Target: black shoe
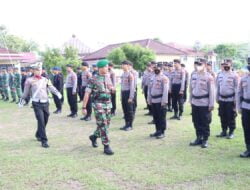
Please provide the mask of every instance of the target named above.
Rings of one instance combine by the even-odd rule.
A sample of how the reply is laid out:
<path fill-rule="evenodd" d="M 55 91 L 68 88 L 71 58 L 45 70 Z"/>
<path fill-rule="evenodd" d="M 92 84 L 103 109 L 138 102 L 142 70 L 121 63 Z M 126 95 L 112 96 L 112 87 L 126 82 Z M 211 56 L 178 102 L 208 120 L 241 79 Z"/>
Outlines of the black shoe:
<path fill-rule="evenodd" d="M 133 128 L 130 126 L 127 127 L 123 130 L 127 131 L 131 131 Z"/>
<path fill-rule="evenodd" d="M 143 115 L 148 116 L 152 115 L 153 114 L 149 112 Z"/>
<path fill-rule="evenodd" d="M 120 130 L 126 130 L 124 129 L 128 126 L 124 125 L 126 126 L 121 127 Z"/>
<path fill-rule="evenodd" d="M 216 137 L 221 138 L 226 137 L 227 136 L 227 132 L 223 131 L 225 132 L 221 132 L 218 136 L 217 134 Z"/>
<path fill-rule="evenodd" d="M 72 113 L 68 115 L 67 116 L 67 117 L 71 117 L 75 114 Z"/>
<path fill-rule="evenodd" d="M 203 140 L 201 146 L 201 148 L 208 148 L 208 141 L 207 140 Z"/>
<path fill-rule="evenodd" d="M 86 121 L 90 121 L 91 119 L 91 117 L 89 116 L 84 119 Z"/>
<path fill-rule="evenodd" d="M 195 146 L 203 144 L 202 143 L 202 142 L 201 138 L 197 138 L 197 139 L 191 142 L 190 141 L 190 146 Z"/>
<path fill-rule="evenodd" d="M 144 110 L 148 110 L 148 107 L 145 107 Z"/>
<path fill-rule="evenodd" d="M 175 119 L 180 120 L 181 120 L 181 116 L 179 116 Z"/>
<path fill-rule="evenodd" d="M 158 135 L 157 134 L 156 139 L 161 139 L 165 137 L 166 136 L 162 133 Z"/>
<path fill-rule="evenodd" d="M 85 117 L 80 118 L 80 120 L 86 120 L 84 119 L 88 116 L 83 116 Z"/>
<path fill-rule="evenodd" d="M 172 112 L 174 111 L 170 108 L 169 107 L 168 112 Z"/>
<path fill-rule="evenodd" d="M 17 101 L 14 99 L 10 102 L 13 103 Z"/>
<path fill-rule="evenodd" d="M 110 147 L 109 145 L 105 145 L 104 148 L 104 154 L 109 155 L 113 155 L 114 153 Z"/>
<path fill-rule="evenodd" d="M 173 115 L 175 116 L 170 117 L 171 120 L 176 119 L 178 119 L 178 116 L 177 115 Z"/>
<path fill-rule="evenodd" d="M 230 133 L 227 137 L 227 139 L 233 139 L 234 138 L 234 134 L 232 133 Z"/>
<path fill-rule="evenodd" d="M 154 120 L 150 121 L 152 122 L 148 122 L 148 124 L 155 124 Z"/>
<path fill-rule="evenodd" d="M 76 118 L 77 116 L 77 114 L 74 114 L 70 117 L 72 118 Z"/>
<path fill-rule="evenodd" d="M 49 144 L 48 146 L 47 142 L 42 142 L 42 144 L 41 144 L 43 148 L 49 148 Z"/>
<path fill-rule="evenodd" d="M 9 98 L 7 98 L 4 100 L 5 102 L 9 101 Z"/>
<path fill-rule="evenodd" d="M 246 150 L 246 151 L 240 154 L 241 159 L 242 158 L 246 158 L 250 157 L 250 151 L 248 150 Z"/>
<path fill-rule="evenodd" d="M 61 113 L 61 110 L 57 110 L 52 113 L 57 114 Z"/>
<path fill-rule="evenodd" d="M 158 133 L 160 132 L 156 132 L 149 135 L 151 137 L 155 137 L 160 134 Z"/>
<path fill-rule="evenodd" d="M 43 140 L 39 137 L 36 137 L 37 141 L 41 142 Z"/>
<path fill-rule="evenodd" d="M 98 146 L 97 141 L 96 143 L 97 137 L 93 135 L 92 135 L 90 136 L 89 137 L 89 138 L 92 143 L 92 147 L 97 148 Z"/>

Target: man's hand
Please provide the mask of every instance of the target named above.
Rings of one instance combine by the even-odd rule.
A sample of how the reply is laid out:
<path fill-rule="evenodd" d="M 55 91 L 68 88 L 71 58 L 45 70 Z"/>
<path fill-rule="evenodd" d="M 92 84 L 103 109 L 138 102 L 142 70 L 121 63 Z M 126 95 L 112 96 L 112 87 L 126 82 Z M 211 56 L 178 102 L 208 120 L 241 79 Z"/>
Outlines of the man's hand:
<path fill-rule="evenodd" d="M 182 95 L 183 95 L 183 91 L 180 91 L 179 94 Z"/>
<path fill-rule="evenodd" d="M 167 104 L 161 104 L 161 108 L 164 109 L 166 109 L 167 108 Z"/>
<path fill-rule="evenodd" d="M 76 92 L 72 92 L 72 95 L 76 95 Z"/>
<path fill-rule="evenodd" d="M 86 108 L 82 108 L 82 111 L 83 115 L 87 115 L 87 111 Z"/>
<path fill-rule="evenodd" d="M 132 103 L 133 101 L 130 97 L 128 100 L 128 103 Z"/>
<path fill-rule="evenodd" d="M 209 111 L 213 111 L 214 107 L 209 107 L 208 109 Z"/>

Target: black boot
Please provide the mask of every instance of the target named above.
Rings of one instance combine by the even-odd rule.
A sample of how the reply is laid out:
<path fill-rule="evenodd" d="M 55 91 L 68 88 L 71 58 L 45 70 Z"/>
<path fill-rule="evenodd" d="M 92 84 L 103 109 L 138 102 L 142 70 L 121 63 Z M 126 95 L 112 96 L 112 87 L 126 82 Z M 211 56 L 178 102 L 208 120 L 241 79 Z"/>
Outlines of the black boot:
<path fill-rule="evenodd" d="M 241 159 L 242 158 L 246 158 L 250 157 L 250 145 L 248 145 L 246 146 L 247 150 L 246 151 L 240 154 Z"/>
<path fill-rule="evenodd" d="M 159 135 L 160 133 L 161 132 L 157 131 L 156 132 L 149 135 L 151 137 L 155 137 Z"/>
<path fill-rule="evenodd" d="M 110 147 L 109 145 L 104 145 L 104 154 L 109 155 L 113 155 L 114 153 Z"/>
<path fill-rule="evenodd" d="M 126 128 L 123 130 L 127 131 L 131 131 L 133 129 L 132 124 L 132 122 L 128 122 L 128 124 Z"/>
<path fill-rule="evenodd" d="M 41 144 L 43 148 L 49 148 L 49 146 L 47 142 L 42 142 Z"/>
<path fill-rule="evenodd" d="M 227 136 L 227 132 L 224 130 L 218 135 L 215 136 L 219 138 L 226 137 Z"/>
<path fill-rule="evenodd" d="M 175 113 L 174 116 L 170 117 L 170 119 L 178 119 L 177 113 Z"/>
<path fill-rule="evenodd" d="M 197 136 L 197 137 L 194 141 L 190 142 L 190 146 L 194 146 L 201 145 L 202 144 L 202 140 L 200 136 Z"/>
<path fill-rule="evenodd" d="M 98 145 L 96 141 L 97 139 L 97 137 L 93 135 L 89 136 L 90 141 L 92 142 L 92 146 L 95 148 L 99 146 Z"/>
<path fill-rule="evenodd" d="M 201 148 L 208 148 L 208 140 L 202 140 Z"/>
<path fill-rule="evenodd" d="M 234 133 L 233 132 L 229 132 L 229 136 L 228 134 L 227 139 L 233 139 L 234 137 Z"/>
<path fill-rule="evenodd" d="M 127 123 L 126 121 L 124 126 L 119 129 L 121 130 L 125 130 L 125 127 L 126 129 L 128 125 L 128 121 Z"/>

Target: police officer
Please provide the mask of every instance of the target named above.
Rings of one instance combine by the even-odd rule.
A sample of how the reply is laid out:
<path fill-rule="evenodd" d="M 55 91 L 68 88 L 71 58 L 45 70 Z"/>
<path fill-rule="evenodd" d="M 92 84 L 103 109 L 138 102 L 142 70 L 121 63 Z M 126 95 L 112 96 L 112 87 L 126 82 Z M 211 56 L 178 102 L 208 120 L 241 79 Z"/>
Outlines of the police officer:
<path fill-rule="evenodd" d="M 21 68 L 21 90 L 23 94 L 24 90 L 25 82 L 27 78 L 27 70 L 25 68 Z"/>
<path fill-rule="evenodd" d="M 134 115 L 137 107 L 137 82 L 139 75 L 137 71 L 133 68 L 133 63 L 129 61 L 129 66 L 128 64 L 130 72 L 133 74 L 134 78 L 134 82 L 135 84 L 134 85 L 135 89 L 134 104 Z"/>
<path fill-rule="evenodd" d="M 94 76 L 98 74 L 98 69 L 96 64 L 93 64 L 92 67 L 92 76 Z"/>
<path fill-rule="evenodd" d="M 86 86 L 87 88 L 88 83 L 92 76 L 91 72 L 89 70 L 89 66 L 87 62 L 82 62 L 82 91 L 83 97 L 84 97 Z M 82 120 L 89 121 L 91 120 L 92 108 L 91 98 L 89 98 L 86 106 L 87 111 L 87 115 L 85 115 L 85 116 L 80 119 Z"/>
<path fill-rule="evenodd" d="M 165 136 L 166 124 L 167 126 L 166 119 L 167 108 L 168 96 L 169 84 L 169 80 L 162 72 L 162 64 L 159 63 L 155 66 L 154 71 L 155 74 L 149 85 L 148 90 L 148 102 L 152 107 L 153 118 L 155 122 L 155 126 L 156 130 L 155 133 L 151 134 L 150 133 L 150 137 L 155 137 L 158 139 L 164 138 Z"/>
<path fill-rule="evenodd" d="M 216 80 L 216 85 L 217 89 L 216 94 L 216 100 L 219 105 L 219 114 L 221 122 L 221 124 L 222 132 L 216 137 L 226 137 L 231 140 L 234 136 L 234 131 L 236 127 L 236 121 L 235 123 L 236 113 L 236 97 L 238 85 L 238 75 L 230 69 L 232 69 L 232 60 L 228 59 L 227 59 L 223 65 L 224 67 L 224 72 L 220 74 Z M 228 130 L 229 128 L 229 134 L 227 134 Z"/>
<path fill-rule="evenodd" d="M 135 83 L 134 76 L 129 69 L 130 67 L 128 66 L 132 63 L 131 62 L 126 60 L 122 62 L 122 65 L 123 73 L 121 77 L 121 99 L 122 107 L 124 115 L 125 122 L 125 126 L 120 128 L 122 130 L 128 131 L 132 130 L 133 126 L 134 114 L 135 108 L 134 110 L 134 106 L 135 100 L 134 102 L 135 90 Z"/>
<path fill-rule="evenodd" d="M 148 86 L 150 82 L 150 80 L 153 75 L 153 71 L 151 65 L 151 63 L 148 63 L 145 71 L 144 72 L 142 77 L 142 81 L 141 85 L 142 91 L 144 95 L 147 106 L 146 108 L 150 111 L 144 115 L 152 115 L 151 105 L 149 105 L 147 100 L 148 96 Z"/>
<path fill-rule="evenodd" d="M 172 96 L 172 100 L 174 112 L 174 116 L 173 116 L 169 119 L 176 119 L 180 120 L 183 112 L 183 105 L 184 101 L 183 97 L 185 88 L 185 75 L 186 77 L 185 71 L 181 68 L 181 64 L 180 60 L 176 59 L 174 61 L 174 71 L 172 72 L 172 76 L 170 82 L 170 92 Z"/>
<path fill-rule="evenodd" d="M 82 71 L 80 67 L 78 67 L 77 70 L 77 89 L 79 98 L 79 102 L 81 102 L 83 99 L 82 83 Z"/>
<path fill-rule="evenodd" d="M 36 118 L 38 122 L 38 125 L 36 135 L 37 140 L 41 142 L 42 147 L 46 148 L 50 147 L 49 146 L 47 142 L 48 141 L 46 133 L 46 126 L 48 122 L 49 116 L 49 105 L 48 90 L 52 93 L 58 96 L 59 100 L 62 96 L 61 95 L 51 83 L 48 79 L 41 76 L 41 68 L 39 67 L 34 67 L 34 76 L 27 79 L 25 83 L 25 89 L 19 104 L 21 106 L 24 104 L 25 100 L 30 93 L 31 91 L 32 97 L 32 103 Z"/>
<path fill-rule="evenodd" d="M 42 67 L 42 72 L 41 76 L 45 77 L 45 78 L 49 79 L 49 77 L 46 71 L 46 68 L 44 67 Z"/>
<path fill-rule="evenodd" d="M 205 65 L 206 63 L 202 61 L 197 61 L 196 64 L 195 62 L 197 71 L 193 74 L 190 80 L 190 101 L 192 108 L 192 119 L 196 133 L 196 140 L 190 143 L 190 147 L 191 146 L 201 145 L 202 148 L 207 148 L 208 146 L 208 139 L 210 135 L 210 130 L 211 116 L 212 118 L 211 111 L 213 110 L 214 106 L 215 93 L 214 80 L 212 76 L 207 72 L 206 73 Z"/>
<path fill-rule="evenodd" d="M 111 116 L 115 116 L 116 110 L 116 75 L 113 69 L 114 66 L 113 63 L 110 62 L 108 66 L 109 70 L 109 74 L 112 84 L 114 88 L 114 89 L 111 94 L 112 107 L 111 112 Z"/>
<path fill-rule="evenodd" d="M 91 94 L 93 98 L 93 107 L 96 119 L 97 127 L 96 131 L 89 138 L 91 141 L 93 147 L 98 147 L 97 140 L 97 138 L 101 138 L 102 142 L 104 146 L 104 154 L 109 155 L 113 155 L 114 153 L 110 147 L 110 143 L 108 135 L 108 129 L 110 124 L 111 116 L 111 109 L 112 105 L 111 100 L 111 93 L 114 89 L 112 83 L 108 74 L 108 63 L 110 63 L 106 60 L 100 60 L 97 64 L 97 65 L 99 72 L 90 79 L 86 88 L 83 103 L 83 114 L 87 116 L 87 111 L 86 107 Z"/>
<path fill-rule="evenodd" d="M 9 80 L 9 85 L 11 92 L 12 102 L 11 100 L 12 104 L 14 102 L 16 102 L 16 90 L 14 80 L 15 82 L 15 77 L 13 73 L 13 68 L 11 67 L 8 68 Z"/>
<path fill-rule="evenodd" d="M 19 72 L 19 68 L 15 67 L 14 70 L 14 85 L 16 90 L 16 94 L 18 99 L 17 103 L 19 102 L 22 95 L 21 85 L 22 77 L 20 73 Z"/>
<path fill-rule="evenodd" d="M 216 76 L 216 75 L 214 71 L 213 72 L 212 63 L 210 60 L 208 63 L 207 61 L 207 68 L 206 66 L 207 72 L 209 72 L 215 80 Z"/>
<path fill-rule="evenodd" d="M 168 77 L 169 81 L 171 81 L 172 77 L 173 67 L 173 63 L 171 62 L 170 61 L 167 65 L 167 72 L 163 73 L 166 74 L 164 75 Z M 169 89 L 168 96 L 168 112 L 172 112 L 173 111 L 172 104 L 172 96 L 170 92 L 170 91 Z"/>
<path fill-rule="evenodd" d="M 69 64 L 67 65 L 66 66 L 67 74 L 66 81 L 65 85 L 67 93 L 67 97 L 71 112 L 67 117 L 69 117 L 73 118 L 77 117 L 78 108 L 77 105 L 77 76 L 75 72 L 73 70 L 73 66 Z"/>
<path fill-rule="evenodd" d="M 9 73 L 8 75 L 7 70 L 6 68 L 2 68 L 3 73 L 2 77 L 3 91 L 5 97 L 4 101 L 9 101 Z"/>
<path fill-rule="evenodd" d="M 181 66 L 183 70 L 185 73 L 185 84 L 183 98 L 184 104 L 186 102 L 187 98 L 187 91 L 189 78 L 189 74 L 187 70 L 186 71 L 186 67 L 184 63 L 182 63 Z"/>
<path fill-rule="evenodd" d="M 53 85 L 58 91 L 59 92 L 62 94 L 63 92 L 63 75 L 60 74 L 60 68 L 56 66 L 54 67 L 53 67 L 52 71 L 54 75 L 52 85 L 53 83 Z M 62 100 L 58 98 L 59 97 L 53 94 L 54 104 L 55 102 L 56 107 L 56 111 L 52 112 L 55 114 L 57 114 L 61 113 L 62 109 Z"/>
<path fill-rule="evenodd" d="M 245 158 L 250 157 L 250 58 L 248 58 L 248 67 L 247 65 L 248 73 L 244 76 L 242 77 L 240 81 L 238 90 L 237 95 L 237 109 L 238 111 L 241 115 L 242 124 L 243 128 L 245 143 L 246 147 L 246 151 L 240 154 L 240 157 Z"/>

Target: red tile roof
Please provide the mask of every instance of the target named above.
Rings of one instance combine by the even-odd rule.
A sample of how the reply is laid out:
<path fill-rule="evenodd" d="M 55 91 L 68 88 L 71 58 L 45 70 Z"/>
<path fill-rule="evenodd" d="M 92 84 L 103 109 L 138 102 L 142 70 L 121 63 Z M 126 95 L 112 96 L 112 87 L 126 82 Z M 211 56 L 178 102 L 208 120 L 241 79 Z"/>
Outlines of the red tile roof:
<path fill-rule="evenodd" d="M 36 61 L 36 57 L 34 53 L 30 52 L 25 52 L 17 53 L 11 50 L 6 49 L 4 48 L 0 48 L 0 60 L 7 61 L 5 60 L 13 61 L 11 60 L 19 61 L 23 63 L 31 63 Z"/>
<path fill-rule="evenodd" d="M 155 52 L 156 54 L 161 55 L 182 55 L 186 54 L 182 51 L 175 48 L 162 43 L 156 40 L 148 39 L 144 39 L 146 40 L 142 40 L 127 42 L 109 45 L 88 55 L 83 58 L 84 61 L 97 60 L 102 59 L 107 57 L 108 55 L 112 50 L 121 46 L 128 43 L 131 44 L 136 44 L 140 45 L 145 48 L 148 48 Z"/>

